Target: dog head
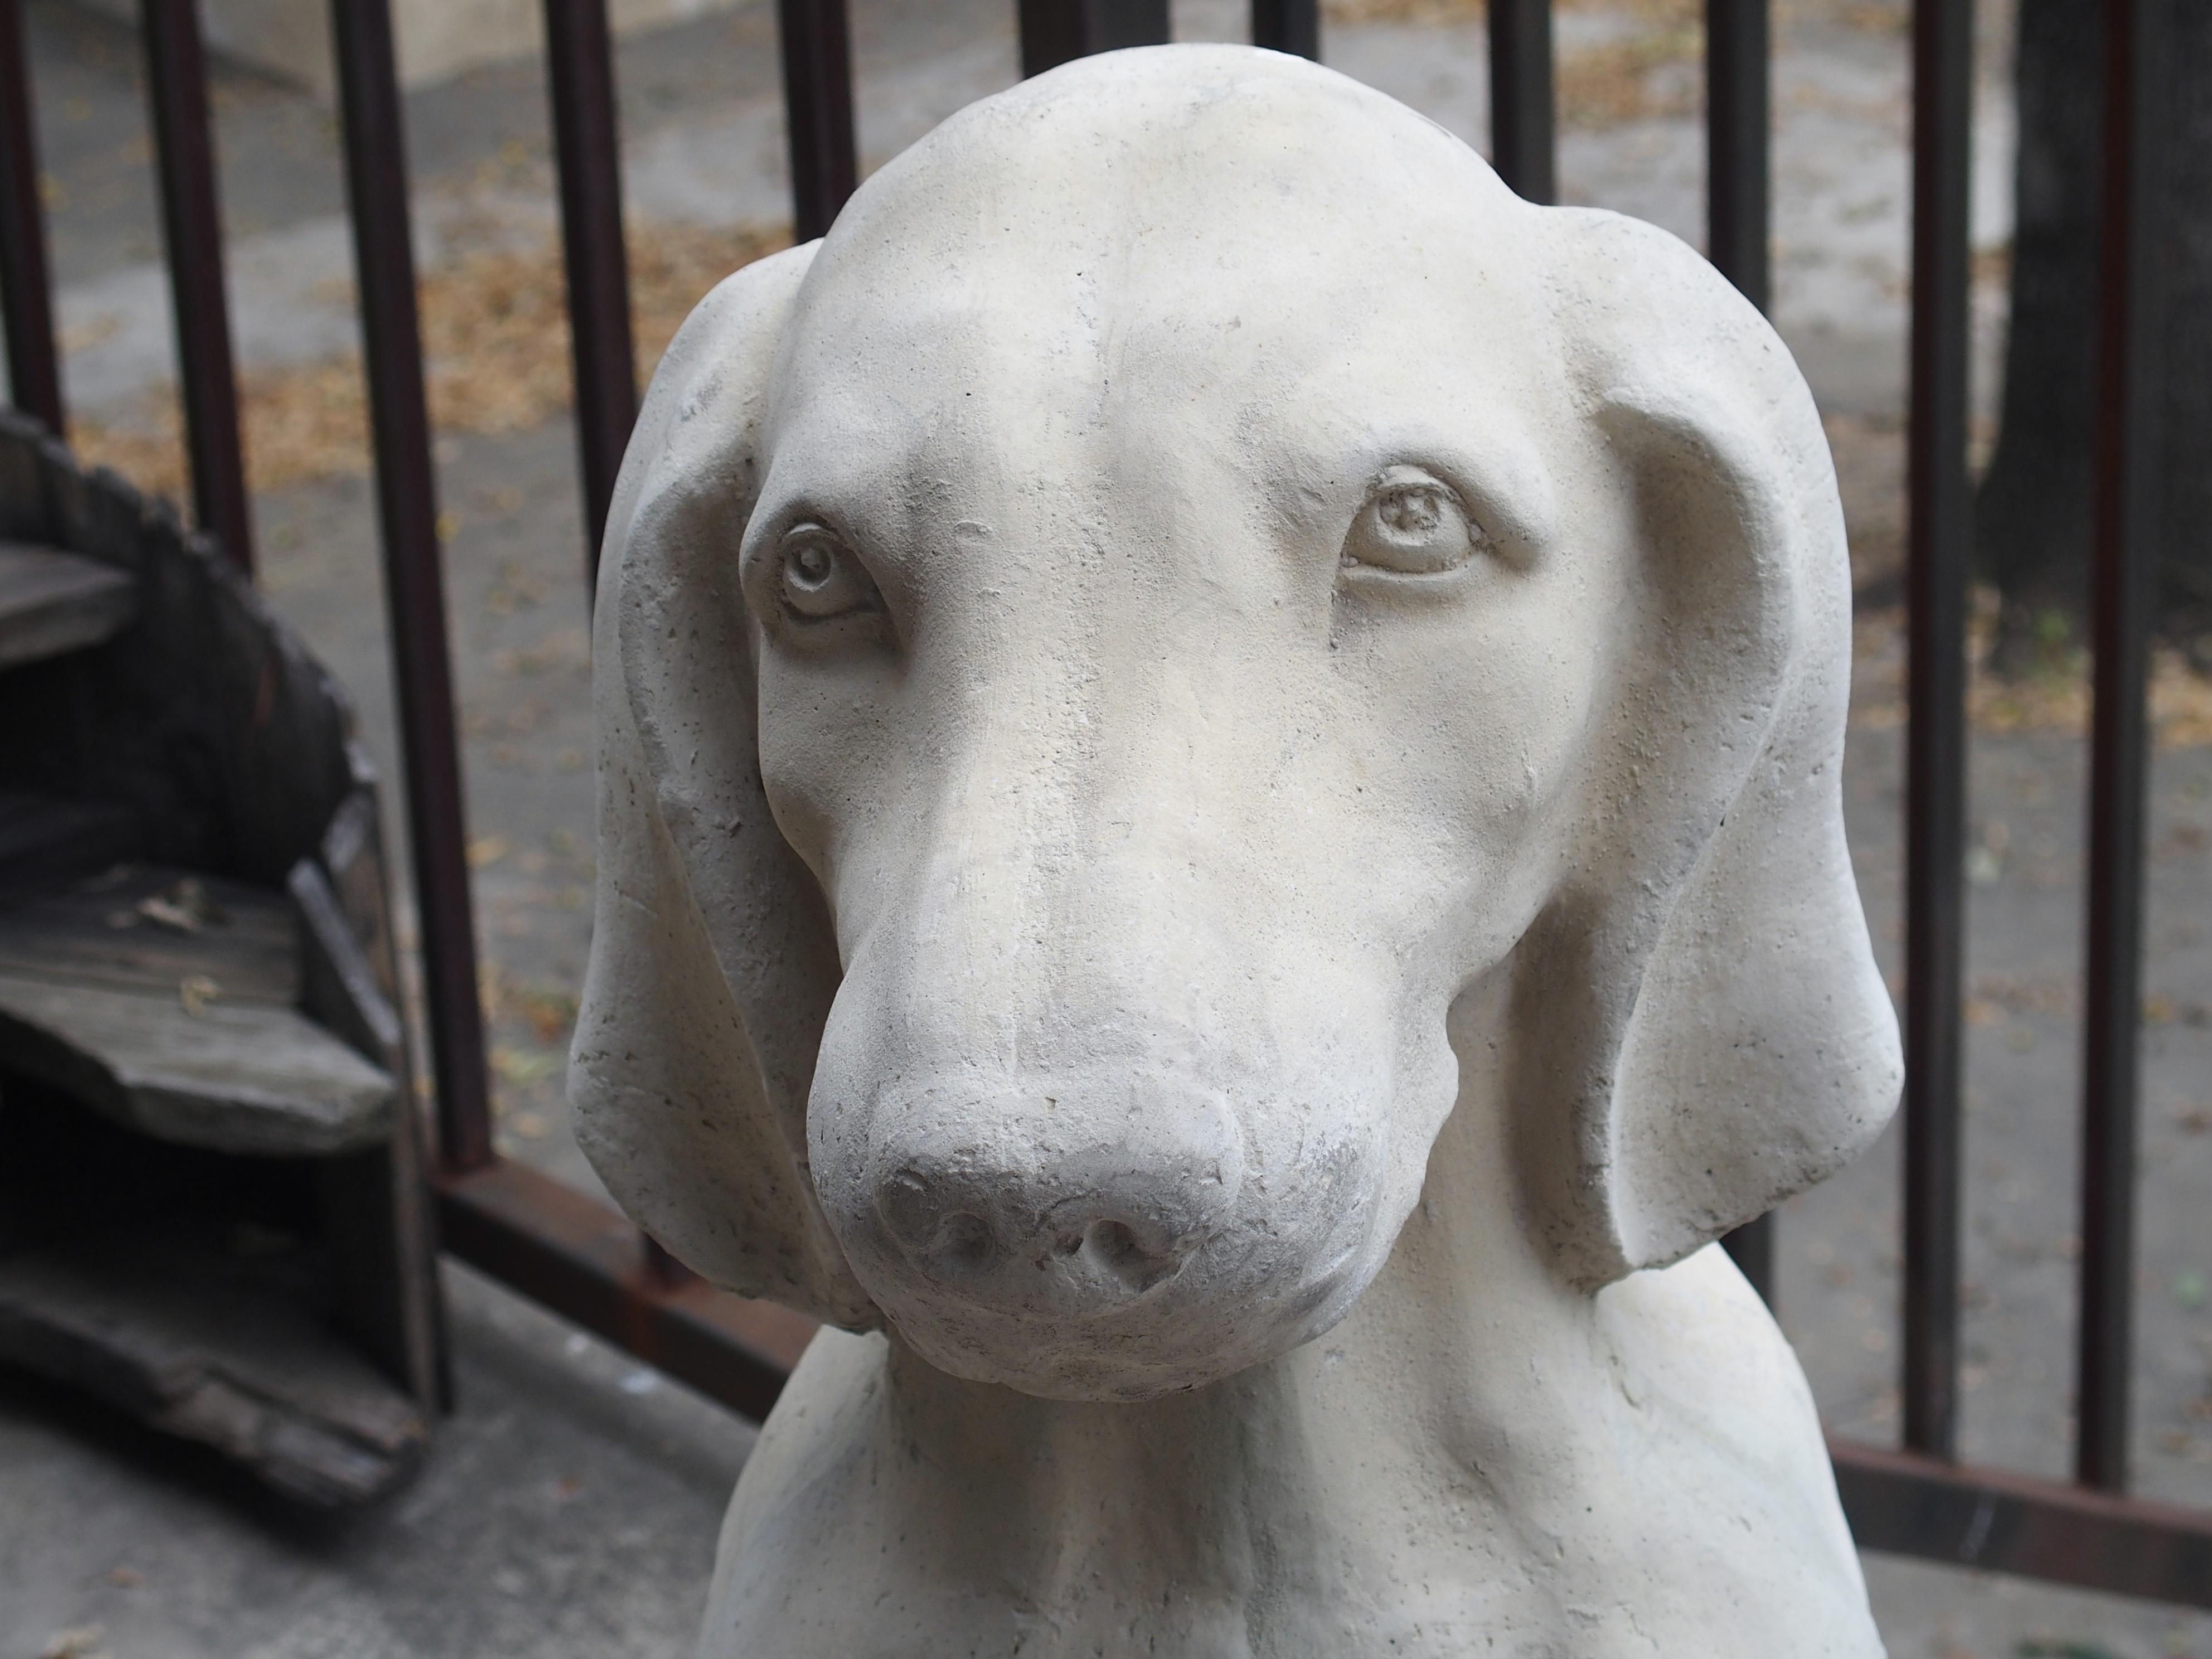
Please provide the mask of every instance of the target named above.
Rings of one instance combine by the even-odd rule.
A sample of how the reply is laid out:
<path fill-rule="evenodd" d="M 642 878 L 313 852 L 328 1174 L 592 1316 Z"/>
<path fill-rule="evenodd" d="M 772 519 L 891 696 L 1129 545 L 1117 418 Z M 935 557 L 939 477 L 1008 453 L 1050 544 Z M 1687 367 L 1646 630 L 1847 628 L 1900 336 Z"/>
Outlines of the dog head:
<path fill-rule="evenodd" d="M 1336 1322 L 1386 1261 L 1457 1092 L 1447 1012 L 1490 975 L 1510 976 L 1514 1138 L 1528 1221 L 1565 1278 L 1587 1287 L 1674 1260 L 1838 1167 L 1879 1131 L 1898 1091 L 1895 1034 L 1844 848 L 1838 779 L 1849 672 L 1848 573 L 1831 463 L 1803 382 L 1765 322 L 1686 246 L 1624 217 L 1524 204 L 1459 142 L 1391 100 L 1311 64 L 1243 49 L 1175 47 L 1087 58 L 968 109 L 872 178 L 823 240 L 747 267 L 702 303 L 655 375 L 611 514 L 598 619 L 601 870 L 597 932 L 571 1077 L 584 1144 L 616 1194 L 659 1239 L 711 1279 L 854 1328 L 885 1322 L 939 1367 L 1050 1396 L 1133 1399 L 1206 1382 L 1281 1352 Z"/>

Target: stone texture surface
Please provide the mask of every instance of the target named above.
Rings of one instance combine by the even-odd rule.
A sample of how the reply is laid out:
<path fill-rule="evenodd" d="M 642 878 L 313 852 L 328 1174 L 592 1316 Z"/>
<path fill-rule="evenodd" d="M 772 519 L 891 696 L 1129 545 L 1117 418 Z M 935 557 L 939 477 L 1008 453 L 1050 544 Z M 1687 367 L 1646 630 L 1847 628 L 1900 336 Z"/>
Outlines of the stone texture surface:
<path fill-rule="evenodd" d="M 463 1296 L 465 1411 L 446 1441 L 459 1473 L 404 1516 L 444 1518 L 430 1538 L 386 1522 L 333 1542 L 97 1415 L 11 1389 L 1 1413 L 0 1525 L 0 1654 L 31 1659 L 64 1630 L 105 1620 L 99 1648 L 127 1656 L 599 1654 L 684 1650 L 704 1601 L 709 1536 L 738 1457 L 625 1431 L 668 1395 L 627 1395 L 615 1356 L 580 1396 L 556 1330 L 520 1364 Z M 560 1061 L 589 932 L 590 729 L 571 431 L 559 421 L 526 433 L 441 441 L 441 483 L 503 1146 L 581 1184 L 594 1182 L 568 1131 Z M 2081 754 L 2067 736 L 1983 734 L 1974 741 L 1971 989 L 1967 1454 L 2055 1474 L 2064 1468 L 2071 1243 Z M 1867 601 L 1893 602 L 1907 82 L 1901 9 L 1802 3 L 1782 16 L 1784 189 L 1797 201 L 1782 292 L 1816 274 L 1838 338 L 1826 352 L 1784 319 L 1786 333 L 1829 405 L 1865 411 L 1831 424 Z M 2212 751 L 2161 755 L 2154 773 L 2138 1468 L 2146 1491 L 2212 1504 L 2212 1320 L 2201 1195 L 2212 1182 L 2212 1117 L 2208 1112 Z M 58 0 L 30 0 L 44 145 L 77 404 L 132 399 L 173 373 L 132 42 Z M 342 205 L 328 121 L 309 101 L 226 71 L 216 94 L 242 338 L 269 329 L 265 368 L 307 361 L 344 345 Z M 633 211 L 779 214 L 772 16 L 759 5 L 733 17 L 628 43 L 622 60 Z M 1895 1434 L 1896 1147 L 1888 1138 L 1840 1177 L 1786 1206 L 1779 1241 L 1784 1320 L 1831 1424 L 1880 1440 Z M 2212 1617 L 1873 1556 L 1866 1567 L 1878 1623 L 1899 1659 L 2013 1659 L 2017 1650 L 2149 1659 L 2212 1655 Z M 361 482 L 337 477 L 260 499 L 265 587 L 355 691 L 386 776 L 396 775 L 372 504 Z M 1012 78 L 1010 7 L 856 3 L 864 146 L 874 161 L 946 111 Z M 426 216 L 491 181 L 511 182 L 550 222 L 542 82 L 502 70 L 410 100 L 410 138 Z M 1564 173 L 1571 191 L 1695 233 L 1696 112 L 1674 106 L 1569 132 Z M 1329 56 L 1475 137 L 1482 121 L 1480 21 L 1330 26 Z M 1873 701 L 1846 746 L 1844 809 L 1880 959 L 1896 983 L 1901 753 L 1893 709 Z M 1989 43 L 1979 154 L 2002 174 L 2002 34 Z M 1632 38 L 1640 12 L 1568 11 L 1576 47 Z M 587 1451 L 600 1504 L 586 1523 L 546 1499 Z M 1235 7 L 1177 5 L 1178 32 L 1231 33 Z M 615 1573 L 533 1576 L 542 1533 L 557 1563 L 605 1554 Z"/>

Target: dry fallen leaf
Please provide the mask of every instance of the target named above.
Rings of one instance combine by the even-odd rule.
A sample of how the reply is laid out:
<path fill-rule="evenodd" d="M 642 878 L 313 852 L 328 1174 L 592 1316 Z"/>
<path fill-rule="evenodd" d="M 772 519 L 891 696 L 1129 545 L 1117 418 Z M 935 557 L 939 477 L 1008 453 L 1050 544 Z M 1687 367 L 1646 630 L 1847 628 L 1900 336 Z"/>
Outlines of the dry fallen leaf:
<path fill-rule="evenodd" d="M 481 250 L 419 278 L 417 295 L 433 424 L 441 432 L 497 433 L 529 429 L 570 407 L 572 368 L 563 263 L 558 242 L 550 240 L 530 248 Z M 257 493 L 311 479 L 364 473 L 370 465 L 365 392 L 358 357 L 349 356 L 240 377 L 240 393 L 249 486 Z M 641 385 L 677 329 L 707 291 L 734 270 L 789 244 L 787 231 L 757 225 L 719 228 L 648 223 L 631 225 L 628 237 L 634 334 Z M 174 497 L 184 495 L 187 472 L 179 406 L 173 386 L 149 399 L 139 416 L 127 422 L 76 422 L 70 440 L 82 462 L 112 466 L 143 489 Z"/>
<path fill-rule="evenodd" d="M 219 1000 L 222 994 L 221 986 L 213 977 L 204 974 L 191 974 L 179 980 L 179 993 L 180 1004 L 188 1016 L 198 1018 L 203 1016 L 208 1006 Z"/>
<path fill-rule="evenodd" d="M 220 925 L 227 919 L 224 911 L 208 896 L 202 884 L 196 878 L 185 877 L 162 893 L 144 897 L 136 908 L 137 914 L 167 928 L 195 934 L 208 927 Z"/>

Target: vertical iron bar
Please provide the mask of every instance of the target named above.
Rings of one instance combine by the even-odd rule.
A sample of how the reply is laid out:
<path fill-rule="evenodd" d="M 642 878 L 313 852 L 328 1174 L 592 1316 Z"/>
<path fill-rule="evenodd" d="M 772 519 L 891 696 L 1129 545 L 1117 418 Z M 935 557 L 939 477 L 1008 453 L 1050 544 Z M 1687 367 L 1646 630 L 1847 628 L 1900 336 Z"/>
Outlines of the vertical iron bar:
<path fill-rule="evenodd" d="M 1319 61 L 1321 57 L 1319 0 L 1251 0 L 1251 39 L 1255 46 Z"/>
<path fill-rule="evenodd" d="M 388 0 L 332 0 L 331 12 L 362 325 L 397 696 L 443 1162 L 451 1169 L 479 1168 L 493 1156 L 478 990 L 428 422 L 420 346 L 404 145 Z"/>
<path fill-rule="evenodd" d="M 195 513 L 199 526 L 213 533 L 234 563 L 250 574 L 253 568 L 251 522 L 222 258 L 222 232 L 198 0 L 142 0 L 141 12 Z"/>
<path fill-rule="evenodd" d="M 1556 174 L 1552 0 L 1491 0 L 1488 8 L 1492 163 L 1498 174 L 1510 188 L 1530 203 L 1550 204 L 1556 200 Z"/>
<path fill-rule="evenodd" d="M 601 542 L 615 481 L 635 416 L 635 373 L 618 154 L 619 132 L 606 0 L 545 0 L 550 88 L 559 175 L 586 545 L 587 602 L 596 586 Z"/>
<path fill-rule="evenodd" d="M 1169 0 L 1018 0 L 1023 75 L 1034 76 L 1082 56 L 1121 48 L 1166 43 L 1171 37 Z M 1304 3 L 1306 0 L 1289 0 L 1289 3 Z"/>
<path fill-rule="evenodd" d="M 1771 92 L 1771 0 L 1707 0 L 1706 15 L 1708 244 L 1711 262 L 1764 313 L 1771 301 L 1770 166 Z"/>
<path fill-rule="evenodd" d="M 780 0 L 779 11 L 793 202 L 794 240 L 802 243 L 823 235 L 857 184 L 857 166 L 847 0 Z"/>
<path fill-rule="evenodd" d="M 2093 615 L 2094 684 L 2089 804 L 2081 1297 L 2078 1347 L 2076 1476 L 2083 1484 L 2117 1493 L 2127 1486 L 2143 842 L 2148 763 L 2145 698 L 2148 625 L 2157 555 L 2159 313 L 2153 238 L 2157 233 L 2156 150 L 2160 141 L 2163 0 L 2106 0 L 2099 292 Z"/>
<path fill-rule="evenodd" d="M 1722 1243 L 1741 1273 L 1771 1308 L 1775 1306 L 1774 1276 L 1774 1213 L 1770 1212 L 1748 1221 L 1723 1236 Z"/>
<path fill-rule="evenodd" d="M 1708 248 L 1712 263 L 1763 313 L 1770 302 L 1770 0 L 1706 0 Z M 1723 1242 L 1740 1269 L 1770 1306 L 1774 1305 L 1774 1216 L 1770 1212 L 1729 1233 Z"/>
<path fill-rule="evenodd" d="M 60 436 L 65 428 L 58 351 L 52 320 L 51 277 L 46 248 L 21 0 L 0 0 L 0 325 L 3 325 L 13 404 Z"/>
<path fill-rule="evenodd" d="M 1909 502 L 1906 948 L 1904 1227 L 1905 1273 L 1902 1370 L 1905 1444 L 1913 1449 L 1949 1458 L 1955 1449 L 1959 1325 L 1960 1139 L 1960 1006 L 1963 980 L 1966 775 L 1966 659 L 1970 531 L 1967 471 L 1968 205 L 1972 32 L 1972 0 L 1917 0 L 1914 15 L 1912 295 L 1908 474 Z"/>

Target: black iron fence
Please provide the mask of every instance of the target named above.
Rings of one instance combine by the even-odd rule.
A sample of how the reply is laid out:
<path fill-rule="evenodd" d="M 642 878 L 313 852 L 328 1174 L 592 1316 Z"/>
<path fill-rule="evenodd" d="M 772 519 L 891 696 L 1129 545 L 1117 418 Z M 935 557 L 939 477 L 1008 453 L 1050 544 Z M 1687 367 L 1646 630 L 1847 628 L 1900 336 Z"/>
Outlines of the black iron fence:
<path fill-rule="evenodd" d="M 2212 1515 L 2127 1497 L 2153 465 L 2157 449 L 2152 260 L 2165 0 L 2105 0 L 2106 128 L 2099 319 L 2092 730 L 2075 1484 L 1961 1466 L 1954 1458 L 1960 1348 L 1966 627 L 1968 610 L 1968 191 L 1972 0 L 1915 0 L 1910 423 L 1903 1449 L 1832 1443 L 1842 1497 L 1860 1542 L 1869 1547 L 2212 1607 Z M 437 1176 L 446 1248 L 519 1290 L 728 1404 L 764 1414 L 811 1329 L 794 1314 L 745 1303 L 704 1285 L 598 1202 L 493 1152 L 416 296 L 407 171 L 388 0 L 331 0 L 441 1165 Z M 141 0 L 194 505 L 198 519 L 250 570 L 251 542 L 217 213 L 218 193 L 196 0 Z M 544 0 L 574 354 L 588 575 L 636 401 L 606 0 Z M 1709 246 L 1715 262 L 1755 304 L 1770 299 L 1770 0 L 1706 0 Z M 0 0 L 0 270 L 12 403 L 59 433 L 64 424 L 20 0 Z M 796 236 L 825 231 L 857 180 L 846 0 L 778 0 Z M 1488 15 L 1494 162 L 1520 194 L 1547 201 L 1555 194 L 1554 76 L 1550 0 L 1491 0 Z M 1024 71 L 1030 75 L 1092 51 L 1165 40 L 1168 0 L 1017 0 Z M 1318 0 L 1252 0 L 1256 43 L 1319 56 Z M 1747 1273 L 1767 1290 L 1771 1273 L 1771 1219 L 1729 1241 Z"/>

